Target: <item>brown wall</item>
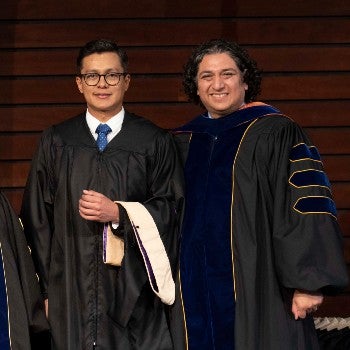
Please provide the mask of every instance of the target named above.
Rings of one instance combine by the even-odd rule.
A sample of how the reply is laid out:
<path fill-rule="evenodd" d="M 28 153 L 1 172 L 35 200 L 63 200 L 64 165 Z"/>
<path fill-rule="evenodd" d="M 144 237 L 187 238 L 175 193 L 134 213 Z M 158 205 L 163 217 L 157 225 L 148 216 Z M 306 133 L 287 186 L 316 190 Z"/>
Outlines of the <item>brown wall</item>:
<path fill-rule="evenodd" d="M 350 4 L 348 0 L 264 0 L 189 0 L 165 1 L 130 0 L 80 1 L 3 0 L 0 13 L 0 185 L 18 212 L 31 158 L 41 131 L 50 125 L 61 121 L 81 111 L 85 106 L 74 84 L 75 57 L 80 46 L 89 40 L 102 37 L 114 39 L 128 51 L 132 76 L 132 85 L 126 96 L 126 107 L 130 110 L 148 117 L 162 127 L 171 128 L 191 119 L 199 110 L 187 102 L 181 88 L 181 74 L 182 66 L 194 45 L 210 38 L 223 37 L 236 41 L 245 46 L 264 71 L 263 89 L 261 99 L 277 106 L 303 126 L 320 150 L 331 182 L 339 213 L 339 221 L 345 237 L 346 259 L 350 265 L 350 35 Z M 327 300 L 319 315 L 350 316 L 350 289 L 341 296 Z"/>

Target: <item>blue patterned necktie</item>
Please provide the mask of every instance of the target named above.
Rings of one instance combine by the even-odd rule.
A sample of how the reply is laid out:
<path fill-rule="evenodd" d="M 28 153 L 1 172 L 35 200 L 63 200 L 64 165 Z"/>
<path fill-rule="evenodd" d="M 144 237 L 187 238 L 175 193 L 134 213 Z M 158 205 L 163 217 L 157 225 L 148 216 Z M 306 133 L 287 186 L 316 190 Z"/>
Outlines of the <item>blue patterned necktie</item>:
<path fill-rule="evenodd" d="M 98 135 L 97 141 L 97 145 L 99 149 L 99 151 L 103 151 L 107 145 L 108 141 L 107 140 L 107 134 L 112 131 L 110 127 L 106 124 L 99 124 L 96 130 L 96 132 Z"/>

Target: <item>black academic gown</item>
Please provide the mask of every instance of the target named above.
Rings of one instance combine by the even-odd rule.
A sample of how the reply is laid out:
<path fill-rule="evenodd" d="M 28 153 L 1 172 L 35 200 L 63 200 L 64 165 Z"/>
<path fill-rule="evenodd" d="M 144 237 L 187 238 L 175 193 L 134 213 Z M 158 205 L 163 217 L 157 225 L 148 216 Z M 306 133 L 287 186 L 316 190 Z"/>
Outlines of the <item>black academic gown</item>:
<path fill-rule="evenodd" d="M 179 299 L 183 302 L 176 305 L 184 317 L 174 318 L 174 322 L 184 320 L 183 340 L 187 349 L 254 350 L 302 350 L 318 349 L 318 341 L 311 316 L 295 321 L 291 311 L 291 300 L 295 289 L 333 293 L 336 289 L 346 286 L 348 279 L 342 252 L 342 237 L 337 223 L 335 206 L 332 197 L 329 183 L 317 151 L 300 128 L 291 120 L 270 106 L 255 104 L 219 119 L 210 119 L 202 115 L 177 130 L 178 143 L 186 160 L 185 170 L 186 182 L 186 206 L 180 248 Z"/>
<path fill-rule="evenodd" d="M 0 350 L 27 350 L 31 349 L 31 341 L 30 336 L 36 332 L 40 332 L 48 329 L 48 324 L 45 315 L 42 296 L 41 295 L 37 278 L 23 231 L 18 218 L 11 207 L 4 195 L 0 192 L 0 324 Z"/>
<path fill-rule="evenodd" d="M 102 193 L 112 200 L 139 202 L 145 206 L 155 221 L 172 267 L 176 263 L 178 234 L 176 230 L 181 199 L 181 173 L 172 136 L 145 119 L 126 112 L 121 132 L 111 140 L 103 152 L 99 152 L 87 125 L 84 114 L 52 127 L 45 131 L 34 159 L 25 192 L 21 214 L 26 234 L 32 248 L 35 263 L 39 274 L 42 291 L 49 299 L 49 317 L 54 349 L 64 350 L 91 349 L 105 350 L 116 349 L 172 349 L 172 343 L 167 324 L 166 307 L 151 290 L 143 260 L 136 242 L 130 223 L 122 209 L 119 230 L 125 241 L 125 254 L 121 268 L 105 265 L 102 259 L 102 224 L 84 220 L 78 213 L 78 201 L 84 189 L 91 189 Z"/>

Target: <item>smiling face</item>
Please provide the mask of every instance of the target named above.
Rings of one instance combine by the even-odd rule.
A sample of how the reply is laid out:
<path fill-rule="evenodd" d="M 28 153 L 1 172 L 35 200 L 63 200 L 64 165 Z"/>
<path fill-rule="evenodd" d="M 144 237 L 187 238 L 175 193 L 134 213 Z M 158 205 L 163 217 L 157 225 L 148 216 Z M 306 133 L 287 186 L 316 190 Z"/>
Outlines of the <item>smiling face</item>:
<path fill-rule="evenodd" d="M 86 84 L 82 77 L 77 76 L 76 81 L 79 91 L 83 94 L 86 101 L 88 109 L 91 114 L 102 122 L 106 121 L 116 114 L 121 110 L 125 93 L 129 87 L 130 79 L 130 75 L 121 76 L 118 84 L 114 86 L 108 85 L 103 77 L 100 77 L 99 83 L 95 86 L 90 86 Z M 113 72 L 118 73 L 124 73 L 119 56 L 114 52 L 105 52 L 101 53 L 95 53 L 83 58 L 82 65 L 81 74 L 92 73 L 105 74 Z"/>
<path fill-rule="evenodd" d="M 243 75 L 237 66 L 236 62 L 226 53 L 206 54 L 198 66 L 197 81 L 197 92 L 204 106 L 213 118 L 219 118 L 235 111 L 241 107 L 244 103 L 245 92 L 248 88 L 247 84 L 243 82 Z"/>

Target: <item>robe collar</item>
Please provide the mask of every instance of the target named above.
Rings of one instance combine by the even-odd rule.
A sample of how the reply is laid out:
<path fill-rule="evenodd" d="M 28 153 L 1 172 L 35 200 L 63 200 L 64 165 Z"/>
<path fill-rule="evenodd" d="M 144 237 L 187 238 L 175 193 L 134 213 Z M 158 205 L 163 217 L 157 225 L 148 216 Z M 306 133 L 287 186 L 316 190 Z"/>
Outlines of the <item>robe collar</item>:
<path fill-rule="evenodd" d="M 212 134 L 216 134 L 229 129 L 237 126 L 243 123 L 249 122 L 264 115 L 282 114 L 279 110 L 267 104 L 260 102 L 254 102 L 245 105 L 238 110 L 232 113 L 222 117 L 214 119 L 212 118 L 208 118 L 207 112 L 198 116 L 188 123 L 174 130 L 176 132 L 206 132 Z"/>

